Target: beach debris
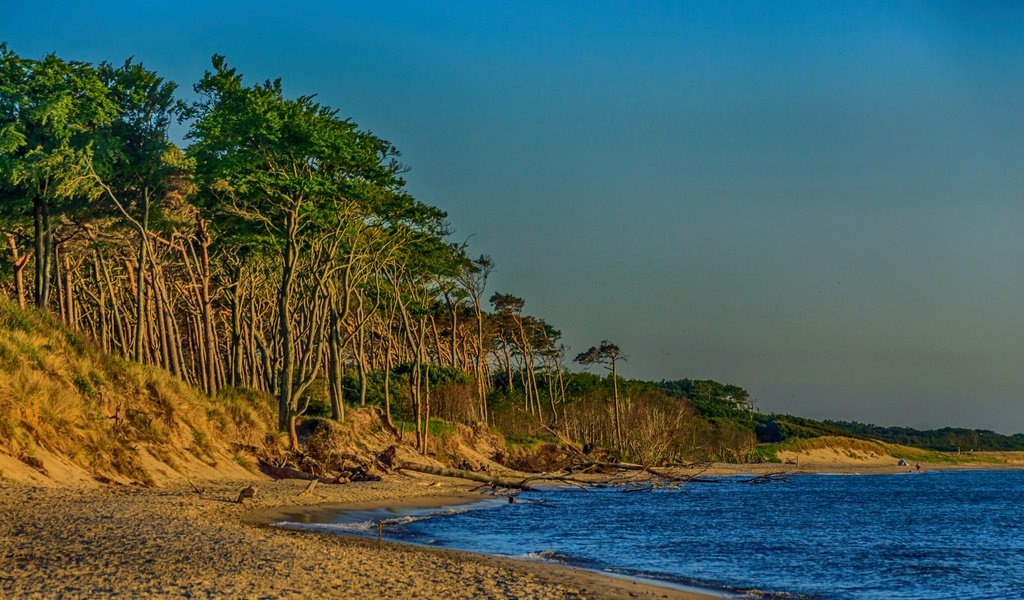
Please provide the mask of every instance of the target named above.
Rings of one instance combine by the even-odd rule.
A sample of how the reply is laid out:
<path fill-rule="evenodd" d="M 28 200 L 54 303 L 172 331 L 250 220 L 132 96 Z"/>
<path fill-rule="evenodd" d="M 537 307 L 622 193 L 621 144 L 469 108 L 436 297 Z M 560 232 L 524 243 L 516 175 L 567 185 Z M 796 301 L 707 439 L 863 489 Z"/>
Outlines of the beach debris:
<path fill-rule="evenodd" d="M 361 464 L 346 467 L 344 462 L 332 469 L 321 466 L 307 457 L 300 457 L 296 466 L 292 466 L 287 458 L 281 460 L 278 465 L 265 460 L 259 462 L 260 471 L 275 479 L 295 479 L 307 481 L 317 480 L 321 483 L 328 484 L 344 484 L 359 481 L 379 481 L 380 477 L 372 474 L 366 466 Z"/>
<path fill-rule="evenodd" d="M 636 472 L 640 474 L 647 474 L 668 483 L 676 484 L 689 483 L 720 483 L 721 479 L 701 477 L 702 473 L 710 466 L 706 463 L 700 463 L 669 465 L 656 469 L 652 466 L 620 462 L 588 461 L 574 465 L 566 471 L 570 473 L 589 473 L 597 470 L 627 472 Z M 673 473 L 666 469 L 675 469 L 696 470 L 696 473 Z"/>
<path fill-rule="evenodd" d="M 269 462 L 261 460 L 259 463 L 260 470 L 265 474 L 275 479 L 289 479 L 312 480 L 317 479 L 316 475 L 288 466 L 287 464 L 275 465 Z"/>
<path fill-rule="evenodd" d="M 298 494 L 298 496 L 302 496 L 311 494 L 314 490 L 319 482 L 319 479 L 312 479 L 303 491 Z"/>
<path fill-rule="evenodd" d="M 739 483 L 758 485 L 769 483 L 787 481 L 792 475 L 792 473 L 778 472 L 772 472 L 745 479 L 739 480 Z"/>
<path fill-rule="evenodd" d="M 378 455 L 377 455 L 376 460 L 383 470 L 388 471 L 392 469 L 394 464 L 398 449 L 398 445 L 391 445 Z"/>
<path fill-rule="evenodd" d="M 531 491 L 534 489 L 524 483 L 510 480 L 462 470 L 443 468 L 417 464 L 407 462 L 403 462 L 396 466 L 400 470 L 405 470 L 445 477 L 459 478 L 491 485 L 497 487 L 516 489 L 527 491 Z"/>
<path fill-rule="evenodd" d="M 242 489 L 239 494 L 237 500 L 238 503 L 243 504 L 248 501 L 253 500 L 255 496 L 258 489 L 254 484 L 250 483 L 247 487 Z"/>
<path fill-rule="evenodd" d="M 201 488 L 196 485 L 190 478 L 186 478 L 186 480 L 196 494 L 201 495 L 205 492 L 204 488 Z"/>

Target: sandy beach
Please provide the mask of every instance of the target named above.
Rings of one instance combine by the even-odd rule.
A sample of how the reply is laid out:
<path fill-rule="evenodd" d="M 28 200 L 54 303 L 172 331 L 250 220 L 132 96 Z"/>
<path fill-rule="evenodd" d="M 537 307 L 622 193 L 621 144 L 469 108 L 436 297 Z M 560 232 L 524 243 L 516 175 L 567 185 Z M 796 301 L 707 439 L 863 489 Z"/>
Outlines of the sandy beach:
<path fill-rule="evenodd" d="M 318 487 L 313 494 L 300 497 L 305 482 L 262 481 L 254 502 L 243 506 L 233 501 L 245 482 L 196 482 L 205 492 L 197 495 L 187 484 L 158 489 L 117 486 L 88 489 L 34 487 L 0 482 L 0 598 L 164 597 L 501 598 L 663 598 L 692 599 L 713 597 L 567 567 L 454 551 L 279 529 L 268 525 L 276 510 L 295 511 L 326 504 L 365 508 L 401 505 L 436 506 L 475 499 L 467 486 L 451 479 L 394 477 L 380 482 Z"/>

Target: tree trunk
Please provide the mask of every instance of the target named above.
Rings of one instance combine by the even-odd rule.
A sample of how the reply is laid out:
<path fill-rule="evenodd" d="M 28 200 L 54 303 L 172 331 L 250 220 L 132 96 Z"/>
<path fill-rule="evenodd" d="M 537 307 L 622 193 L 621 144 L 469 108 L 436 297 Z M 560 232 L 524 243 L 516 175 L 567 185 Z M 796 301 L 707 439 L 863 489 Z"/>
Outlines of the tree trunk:
<path fill-rule="evenodd" d="M 34 286 L 36 306 L 42 309 L 46 309 L 48 305 L 50 286 L 50 246 L 51 238 L 47 203 L 40 197 L 34 199 L 33 211 L 35 254 L 35 271 Z"/>
<path fill-rule="evenodd" d="M 284 249 L 281 279 L 278 295 L 278 308 L 279 334 L 281 341 L 281 364 L 278 394 L 279 404 L 279 429 L 289 433 L 290 445 L 293 450 L 298 450 L 298 442 L 294 426 L 295 413 L 297 408 L 294 404 L 294 386 L 295 352 L 291 319 L 291 305 L 292 289 L 297 259 L 297 216 L 293 213 L 288 215 L 286 224 L 288 235 Z"/>
<path fill-rule="evenodd" d="M 613 396 L 614 408 L 615 430 L 617 449 L 622 450 L 622 438 L 621 425 L 620 408 L 618 392 L 617 377 L 617 364 L 615 360 L 612 360 Z"/>
<path fill-rule="evenodd" d="M 392 350 L 392 342 L 389 336 L 386 342 L 384 369 L 384 380 L 383 385 L 385 412 L 385 420 L 389 428 L 393 430 L 395 429 L 391 416 L 390 405 L 390 377 Z"/>
<path fill-rule="evenodd" d="M 147 253 L 149 245 L 148 234 L 148 225 L 149 207 L 148 198 L 144 199 L 143 217 L 139 233 L 140 235 L 137 264 L 136 296 L 136 335 L 133 348 L 133 357 L 136 362 L 143 362 L 143 348 L 144 340 L 143 333 L 145 329 L 143 325 L 145 321 L 145 290 L 144 277 L 147 261 Z"/>
<path fill-rule="evenodd" d="M 331 404 L 332 418 L 339 421 L 345 418 L 343 394 L 343 378 L 342 363 L 343 359 L 341 325 L 336 299 L 332 299 L 330 311 L 328 347 L 328 385 Z"/>
<path fill-rule="evenodd" d="M 242 286 L 241 277 L 242 271 L 240 267 L 235 273 L 235 279 L 233 283 L 231 309 L 231 335 L 230 339 L 231 347 L 231 385 L 238 387 L 243 386 L 243 370 L 244 350 L 242 340 L 242 295 L 241 290 Z"/>
<path fill-rule="evenodd" d="M 205 365 L 206 373 L 206 393 L 211 396 L 215 395 L 217 390 L 217 359 L 218 355 L 216 346 L 211 296 L 210 291 L 210 263 L 208 249 L 211 242 L 205 219 L 198 219 L 197 240 L 199 244 L 201 264 L 201 296 L 202 308 L 203 340 L 206 357 Z"/>
<path fill-rule="evenodd" d="M 24 284 L 23 270 L 26 266 L 29 255 L 20 256 L 15 238 L 13 234 L 7 233 L 8 244 L 12 254 L 11 263 L 13 271 L 15 286 L 16 300 L 21 308 L 26 308 L 26 302 Z"/>

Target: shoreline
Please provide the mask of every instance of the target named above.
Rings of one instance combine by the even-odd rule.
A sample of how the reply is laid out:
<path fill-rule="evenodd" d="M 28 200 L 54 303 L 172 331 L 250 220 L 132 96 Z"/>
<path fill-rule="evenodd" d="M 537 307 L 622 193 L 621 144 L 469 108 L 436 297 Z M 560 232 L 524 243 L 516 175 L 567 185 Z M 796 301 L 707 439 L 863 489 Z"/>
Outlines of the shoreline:
<path fill-rule="evenodd" d="M 729 477 L 734 476 L 757 476 L 771 473 L 811 475 L 837 474 L 852 475 L 910 474 L 916 472 L 913 465 L 918 463 L 911 462 L 909 466 L 899 466 L 886 462 L 870 462 L 851 460 L 831 462 L 810 462 L 802 464 L 768 463 L 713 463 L 707 468 L 674 469 L 674 473 L 683 474 Z M 940 463 L 920 462 L 923 471 L 991 471 L 1024 470 L 1024 463 L 1013 462 L 1009 463 Z"/>
<path fill-rule="evenodd" d="M 463 507 L 473 511 L 473 505 L 492 504 L 498 509 L 503 502 L 493 496 L 467 493 L 449 496 L 421 496 L 386 502 L 369 502 L 281 507 L 251 514 L 245 521 L 257 527 L 295 531 L 331 538 L 340 538 L 356 543 L 378 546 L 382 544 L 412 548 L 423 551 L 449 553 L 478 560 L 483 559 L 512 564 L 524 569 L 550 571 L 591 587 L 609 587 L 608 591 L 619 592 L 619 586 L 605 579 L 620 581 L 626 586 L 621 590 L 636 598 L 638 592 L 648 593 L 665 598 L 669 597 L 695 600 L 731 598 L 735 596 L 720 590 L 678 583 L 668 580 L 605 571 L 535 559 L 523 558 L 389 539 L 385 536 L 381 542 L 374 540 L 372 535 L 327 530 L 316 525 L 343 524 L 347 521 L 320 519 L 328 515 L 336 517 L 348 513 L 353 516 L 369 517 L 373 520 L 386 514 L 388 519 L 406 516 L 422 516 L 426 518 L 436 514 L 432 509 L 439 509 Z M 666 590 L 680 594 L 667 595 Z M 296 517 L 298 521 L 283 520 Z"/>
<path fill-rule="evenodd" d="M 318 595 L 337 598 L 470 598 L 495 597 L 542 598 L 671 598 L 683 600 L 704 600 L 722 595 L 685 591 L 664 585 L 571 567 L 454 550 L 281 528 L 259 522 L 269 516 L 333 506 L 377 506 L 450 503 L 453 498 L 484 499 L 483 495 L 467 493 L 471 486 L 442 478 L 388 478 L 383 481 L 320 487 L 312 494 L 300 497 L 306 482 L 262 481 L 253 504 L 243 506 L 233 501 L 246 481 L 196 482 L 205 492 L 197 495 L 185 483 L 154 489 L 120 486 L 96 488 L 44 488 L 0 482 L 0 572 L 0 597 L 89 597 L 119 595 L 132 597 L 203 596 L 304 598 Z"/>
<path fill-rule="evenodd" d="M 0 597 L 87 597 L 121 595 L 133 597 L 202 596 L 306 598 L 316 595 L 346 598 L 467 598 L 490 597 L 550 598 L 671 598 L 691 600 L 732 597 L 733 591 L 680 586 L 670 581 L 633 578 L 566 565 L 390 541 L 379 543 L 371 537 L 289 529 L 268 524 L 298 515 L 340 510 L 410 510 L 485 501 L 494 497 L 471 492 L 473 484 L 435 476 L 389 477 L 382 481 L 318 487 L 312 494 L 301 495 L 307 482 L 258 480 L 259 491 L 253 503 L 243 506 L 233 501 L 249 481 L 221 480 L 196 482 L 205 491 L 198 495 L 183 481 L 159 489 L 119 485 L 85 488 L 46 488 L 0 481 L 0 586 Z M 864 468 L 864 464 L 839 470 L 832 465 L 801 465 L 801 473 L 904 474 L 907 468 Z M 777 464 L 766 464 L 752 469 L 739 465 L 704 471 L 709 476 L 753 475 L 779 471 Z M 1022 465 L 973 465 L 928 465 L 935 470 L 1019 470 Z"/>
<path fill-rule="evenodd" d="M 404 516 L 417 516 L 430 517 L 435 509 L 463 507 L 472 510 L 473 505 L 492 504 L 498 509 L 501 497 L 468 492 L 462 494 L 408 497 L 389 501 L 374 501 L 308 505 L 283 506 L 250 514 L 243 520 L 256 527 L 278 530 L 298 531 L 331 540 L 340 539 L 356 544 L 375 547 L 389 546 L 415 549 L 419 551 L 445 554 L 477 561 L 482 560 L 500 565 L 511 565 L 527 571 L 538 571 L 544 575 L 560 575 L 562 580 L 579 585 L 584 589 L 600 590 L 600 597 L 618 597 L 620 592 L 632 597 L 646 596 L 687 600 L 719 599 L 732 597 L 716 590 L 683 585 L 670 581 L 603 571 L 544 561 L 392 540 L 385 537 L 379 543 L 373 536 L 326 530 L 315 526 L 343 523 L 344 521 L 319 519 L 328 515 L 337 516 L 349 513 L 354 516 L 397 518 Z M 284 523 L 297 526 L 288 527 Z"/>

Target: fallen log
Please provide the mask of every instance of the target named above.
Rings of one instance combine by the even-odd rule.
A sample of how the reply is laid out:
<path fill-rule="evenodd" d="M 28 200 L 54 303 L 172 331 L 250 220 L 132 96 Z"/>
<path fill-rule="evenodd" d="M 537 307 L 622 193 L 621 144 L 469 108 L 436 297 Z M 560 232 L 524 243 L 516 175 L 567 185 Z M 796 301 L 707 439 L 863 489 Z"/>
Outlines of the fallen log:
<path fill-rule="evenodd" d="M 741 480 L 740 479 L 739 483 L 759 485 L 768 483 L 788 481 L 792 475 L 792 473 L 780 472 L 772 472 Z"/>
<path fill-rule="evenodd" d="M 201 488 L 196 485 L 190 478 L 186 478 L 187 481 L 192 488 L 194 492 L 200 495 L 204 494 L 205 488 Z"/>
<path fill-rule="evenodd" d="M 700 472 L 690 475 L 677 475 L 643 465 L 619 462 L 615 463 L 609 462 L 591 461 L 571 466 L 570 471 L 578 471 L 593 468 L 612 469 L 645 472 L 666 481 L 677 483 L 720 483 L 721 479 L 699 477 L 700 473 L 707 468 L 702 464 L 684 465 L 673 465 L 669 467 L 684 468 L 700 467 Z"/>
<path fill-rule="evenodd" d="M 400 470 L 405 470 L 447 477 L 464 479 L 497 487 L 516 489 L 524 491 L 533 491 L 533 488 L 520 482 L 489 476 L 462 470 L 442 468 L 403 462 L 396 467 Z"/>
<path fill-rule="evenodd" d="M 288 466 L 277 466 L 265 461 L 259 461 L 259 469 L 265 474 L 275 479 L 297 479 L 306 481 L 319 479 L 317 476 Z"/>
<path fill-rule="evenodd" d="M 305 495 L 312 494 L 317 485 L 319 481 L 318 479 L 314 479 L 310 481 L 310 482 L 304 490 L 297 495 L 301 497 Z"/>

